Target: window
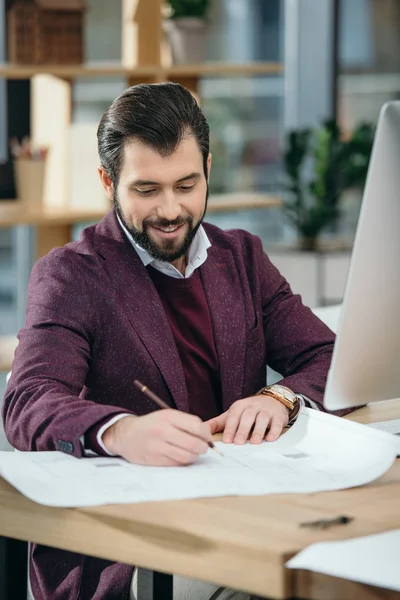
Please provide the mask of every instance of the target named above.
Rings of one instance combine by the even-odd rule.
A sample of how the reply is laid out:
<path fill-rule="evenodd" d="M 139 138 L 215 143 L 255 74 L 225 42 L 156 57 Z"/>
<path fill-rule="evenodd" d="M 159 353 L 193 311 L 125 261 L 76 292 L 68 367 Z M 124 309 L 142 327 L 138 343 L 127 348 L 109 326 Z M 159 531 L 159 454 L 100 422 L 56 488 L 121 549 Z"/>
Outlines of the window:
<path fill-rule="evenodd" d="M 385 101 L 400 98 L 400 0 L 341 0 L 339 15 L 339 33 L 338 54 L 339 68 L 338 91 L 338 110 L 340 123 L 347 129 L 352 128 L 356 122 L 365 121 L 376 122 L 380 108 Z"/>

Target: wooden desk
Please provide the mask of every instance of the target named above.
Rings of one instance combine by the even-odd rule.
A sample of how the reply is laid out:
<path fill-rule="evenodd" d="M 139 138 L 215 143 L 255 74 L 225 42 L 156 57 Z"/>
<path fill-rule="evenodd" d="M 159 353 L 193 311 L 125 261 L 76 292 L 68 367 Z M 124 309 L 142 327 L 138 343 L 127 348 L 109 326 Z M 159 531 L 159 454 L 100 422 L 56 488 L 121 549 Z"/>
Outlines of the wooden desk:
<path fill-rule="evenodd" d="M 31 502 L 4 481 L 0 479 L 0 535 L 36 542 L 100 557 L 214 582 L 260 595 L 278 599 L 297 597 L 324 600 L 399 598 L 400 594 L 309 572 L 296 572 L 284 568 L 286 560 L 310 544 L 319 541 L 342 539 L 386 531 L 400 526 L 400 459 L 387 473 L 367 486 L 334 492 L 254 497 L 235 497 L 124 505 L 112 505 L 81 509 L 48 508 Z M 400 400 L 358 409 L 350 418 L 364 423 L 400 417 Z M 336 516 L 343 513 L 356 517 L 350 524 L 322 531 L 314 531 L 298 527 L 300 522 Z"/>

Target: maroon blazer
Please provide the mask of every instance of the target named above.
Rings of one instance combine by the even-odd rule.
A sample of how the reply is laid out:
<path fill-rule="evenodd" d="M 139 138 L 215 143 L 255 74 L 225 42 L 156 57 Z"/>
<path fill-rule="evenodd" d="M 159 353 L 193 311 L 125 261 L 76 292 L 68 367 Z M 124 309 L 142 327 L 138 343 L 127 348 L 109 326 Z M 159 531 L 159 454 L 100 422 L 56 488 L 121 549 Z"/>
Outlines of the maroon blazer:
<path fill-rule="evenodd" d="M 142 415 L 157 408 L 133 386 L 133 379 L 140 378 L 167 403 L 181 410 L 188 410 L 188 400 L 183 370 L 171 331 L 159 297 L 145 267 L 120 227 L 113 210 L 98 225 L 85 229 L 80 240 L 54 250 L 37 262 L 32 271 L 28 292 L 26 327 L 19 332 L 19 342 L 3 406 L 5 432 L 10 443 L 19 450 L 60 450 L 81 458 L 83 451 L 81 440 L 86 431 L 107 416 L 129 411 Z M 227 409 L 236 400 L 253 394 L 266 383 L 266 363 L 284 376 L 282 384 L 321 403 L 335 336 L 291 291 L 289 285 L 265 255 L 259 238 L 241 230 L 223 231 L 209 224 L 204 225 L 211 242 L 207 259 L 200 269 L 212 319 L 220 369 L 223 410 Z M 128 598 L 132 567 L 36 545 L 32 551 L 31 582 L 36 599 L 67 600 L 86 599 L 103 600 Z"/>

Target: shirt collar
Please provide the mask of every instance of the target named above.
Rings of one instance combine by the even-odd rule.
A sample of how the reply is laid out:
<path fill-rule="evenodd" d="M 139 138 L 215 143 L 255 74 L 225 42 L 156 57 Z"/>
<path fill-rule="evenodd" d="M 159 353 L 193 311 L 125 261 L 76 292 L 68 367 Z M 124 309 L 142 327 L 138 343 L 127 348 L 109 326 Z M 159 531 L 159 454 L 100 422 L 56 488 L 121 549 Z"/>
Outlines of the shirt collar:
<path fill-rule="evenodd" d="M 176 278 L 187 278 L 191 276 L 195 270 L 203 264 L 207 258 L 208 253 L 207 251 L 211 243 L 202 225 L 198 229 L 188 251 L 188 259 L 184 275 L 170 263 L 152 258 L 148 252 L 135 242 L 131 234 L 126 228 L 117 213 L 118 220 L 126 236 L 136 251 L 144 266 L 150 265 L 160 272 Z"/>

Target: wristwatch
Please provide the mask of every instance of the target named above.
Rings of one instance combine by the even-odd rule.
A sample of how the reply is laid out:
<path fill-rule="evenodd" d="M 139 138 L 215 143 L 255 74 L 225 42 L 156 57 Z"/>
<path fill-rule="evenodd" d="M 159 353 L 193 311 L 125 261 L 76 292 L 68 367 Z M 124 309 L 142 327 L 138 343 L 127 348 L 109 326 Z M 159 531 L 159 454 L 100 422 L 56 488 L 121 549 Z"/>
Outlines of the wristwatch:
<path fill-rule="evenodd" d="M 258 391 L 256 395 L 267 395 L 277 400 L 283 404 L 288 408 L 289 412 L 289 422 L 295 417 L 296 417 L 300 408 L 300 399 L 298 395 L 289 388 L 285 386 L 278 384 L 274 384 L 262 388 Z"/>

